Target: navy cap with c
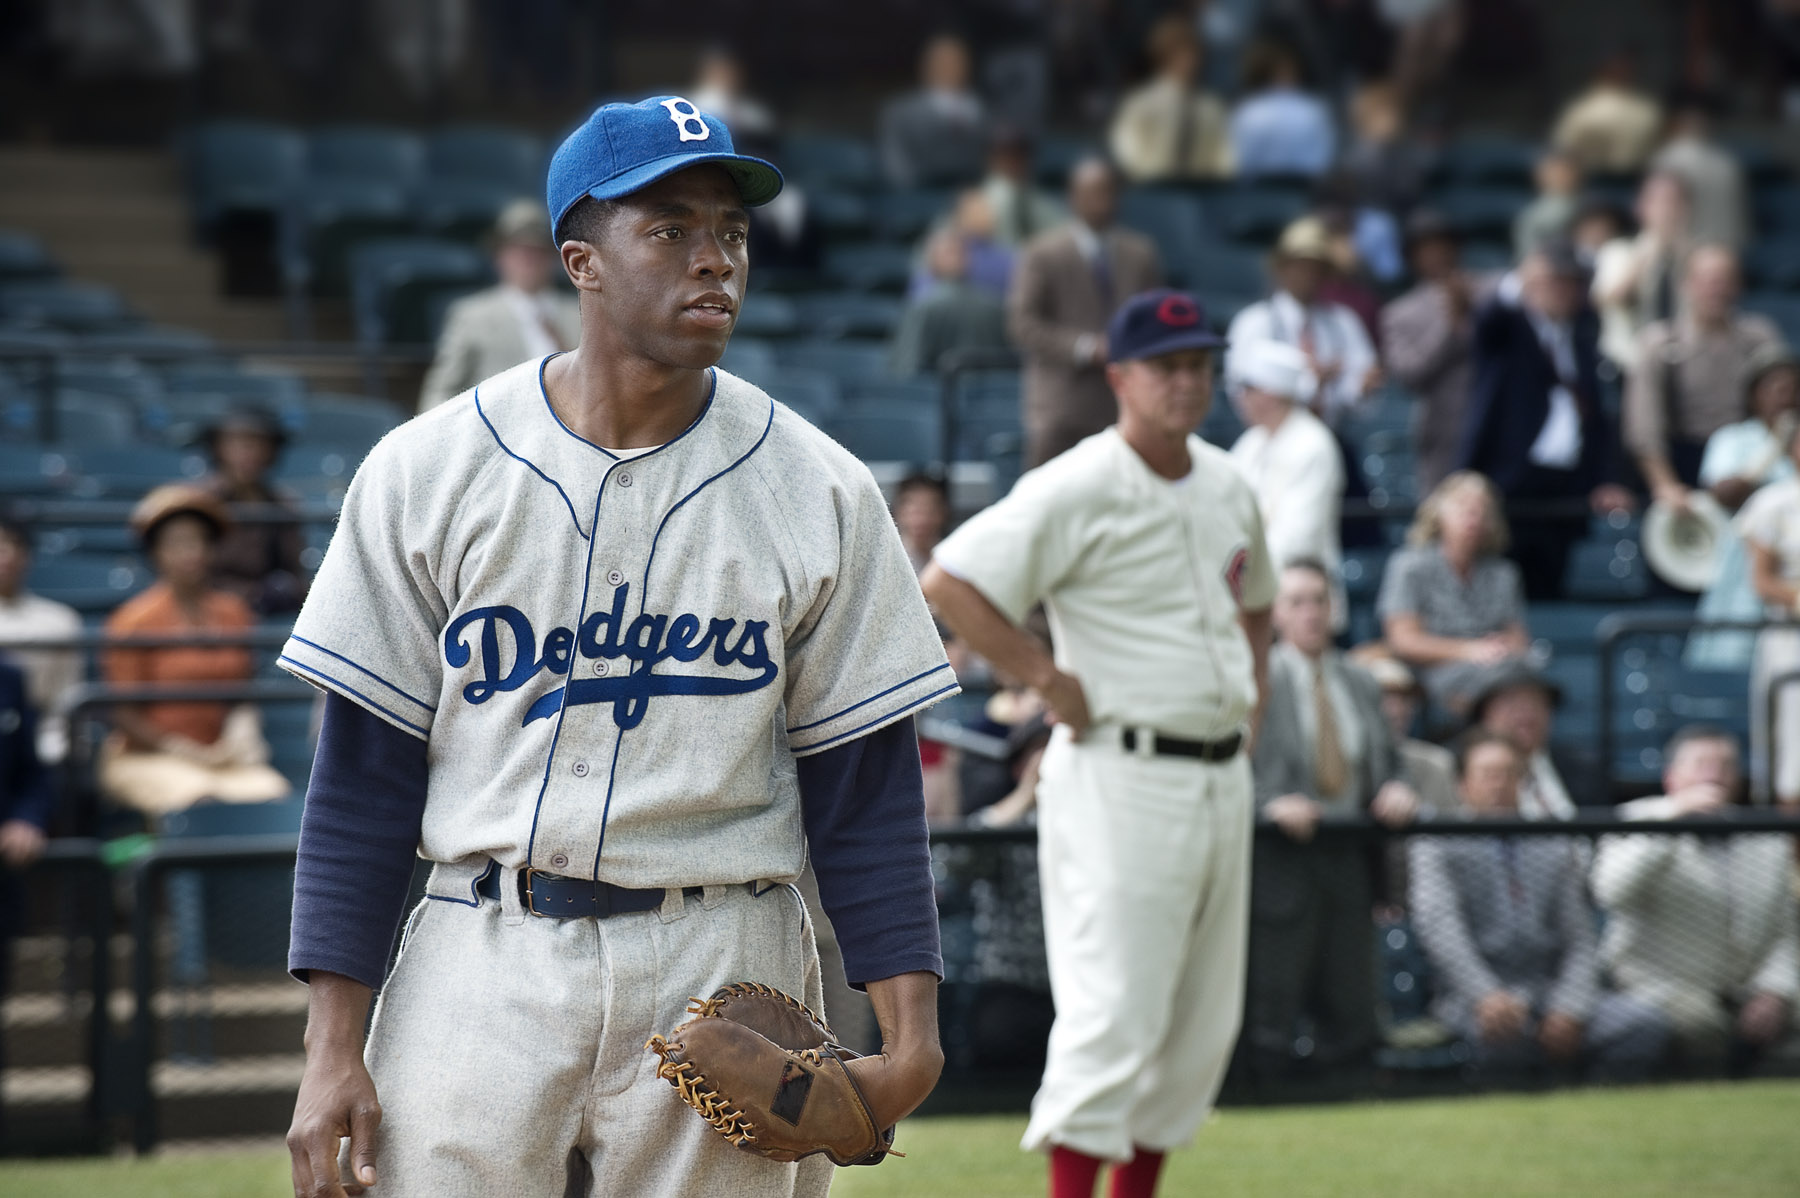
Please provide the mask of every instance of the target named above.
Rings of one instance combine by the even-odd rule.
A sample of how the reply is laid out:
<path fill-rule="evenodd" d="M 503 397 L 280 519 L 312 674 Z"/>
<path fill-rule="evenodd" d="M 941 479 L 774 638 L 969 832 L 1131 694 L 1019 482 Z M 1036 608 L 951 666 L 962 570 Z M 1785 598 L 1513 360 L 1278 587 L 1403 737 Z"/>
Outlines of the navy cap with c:
<path fill-rule="evenodd" d="M 1168 288 L 1158 288 L 1140 293 L 1125 301 L 1114 315 L 1108 326 L 1108 359 L 1113 362 L 1150 358 L 1187 349 L 1215 349 L 1225 347 L 1226 340 L 1212 331 L 1203 306 L 1192 294 Z"/>

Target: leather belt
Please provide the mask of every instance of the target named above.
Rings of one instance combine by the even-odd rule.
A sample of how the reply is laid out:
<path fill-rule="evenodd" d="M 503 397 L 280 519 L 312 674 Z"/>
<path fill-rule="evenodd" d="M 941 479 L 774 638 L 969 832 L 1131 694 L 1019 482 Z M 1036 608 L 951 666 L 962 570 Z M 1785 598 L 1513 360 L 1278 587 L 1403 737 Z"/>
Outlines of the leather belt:
<path fill-rule="evenodd" d="M 533 869 L 523 869 L 516 874 L 521 906 L 531 914 L 561 919 L 610 916 L 652 910 L 662 905 L 667 893 L 664 888 L 632 889 L 590 879 L 569 878 Z M 475 883 L 475 894 L 486 898 L 500 900 L 502 870 L 497 866 L 491 868 Z M 703 887 L 687 887 L 683 894 L 695 896 L 703 894 Z"/>
<path fill-rule="evenodd" d="M 1140 742 L 1140 729 L 1128 727 L 1122 730 L 1121 745 L 1128 752 L 1138 752 L 1142 743 L 1148 754 L 1193 758 L 1210 763 L 1227 762 L 1237 755 L 1243 745 L 1243 736 L 1237 733 L 1217 741 L 1199 741 L 1168 736 L 1146 729 L 1141 734 L 1144 740 Z"/>

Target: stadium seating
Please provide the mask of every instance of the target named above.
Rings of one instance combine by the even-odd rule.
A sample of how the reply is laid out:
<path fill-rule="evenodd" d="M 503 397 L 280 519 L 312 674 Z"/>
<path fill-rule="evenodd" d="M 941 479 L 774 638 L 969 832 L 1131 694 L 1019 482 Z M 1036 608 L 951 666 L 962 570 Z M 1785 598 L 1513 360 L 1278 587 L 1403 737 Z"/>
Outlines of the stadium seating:
<path fill-rule="evenodd" d="M 454 298 L 490 284 L 494 272 L 486 255 L 468 245 L 451 240 L 412 237 L 363 241 L 350 250 L 351 300 L 358 338 L 365 344 L 431 342 L 437 337 L 432 300 L 440 295 Z M 441 318 L 441 306 L 434 314 Z"/>
<path fill-rule="evenodd" d="M 306 172 L 306 143 L 296 130 L 262 123 L 231 121 L 206 124 L 194 129 L 186 139 L 185 156 L 196 226 L 203 231 L 213 231 L 228 214 L 249 212 L 273 215 L 283 209 Z"/>

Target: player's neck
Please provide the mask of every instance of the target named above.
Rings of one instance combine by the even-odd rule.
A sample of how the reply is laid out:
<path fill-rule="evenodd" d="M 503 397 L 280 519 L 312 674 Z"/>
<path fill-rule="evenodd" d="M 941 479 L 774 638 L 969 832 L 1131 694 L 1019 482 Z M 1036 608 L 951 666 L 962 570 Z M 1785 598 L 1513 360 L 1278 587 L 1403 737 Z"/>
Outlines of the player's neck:
<path fill-rule="evenodd" d="M 1120 434 L 1130 448 L 1159 476 L 1172 481 L 1186 477 L 1191 472 L 1192 464 L 1185 434 L 1166 432 L 1131 420 L 1123 412 L 1118 427 Z"/>
<path fill-rule="evenodd" d="M 590 352 L 584 347 L 550 360 L 544 371 L 545 388 L 554 412 L 571 431 L 591 443 L 614 449 L 657 447 L 675 438 L 696 419 L 710 392 L 711 379 L 709 371 L 673 368 L 621 354 Z"/>

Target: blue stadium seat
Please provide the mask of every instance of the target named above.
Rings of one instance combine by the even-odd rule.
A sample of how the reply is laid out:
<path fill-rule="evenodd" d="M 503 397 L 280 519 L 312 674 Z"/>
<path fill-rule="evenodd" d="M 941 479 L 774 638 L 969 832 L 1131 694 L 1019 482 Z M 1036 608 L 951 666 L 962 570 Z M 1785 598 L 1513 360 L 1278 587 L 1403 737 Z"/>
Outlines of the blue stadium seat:
<path fill-rule="evenodd" d="M 1164 188 L 1130 188 L 1120 196 L 1118 218 L 1120 223 L 1149 237 L 1156 245 L 1164 262 L 1184 262 L 1197 252 L 1205 236 L 1203 227 L 1204 215 L 1201 200 L 1191 192 Z"/>
<path fill-rule="evenodd" d="M 428 180 L 421 191 L 428 193 L 444 180 L 482 181 L 513 189 L 513 194 L 536 197 L 542 191 L 544 147 L 536 138 L 515 129 L 491 125 L 460 125 L 442 129 L 428 137 L 424 169 Z"/>
<path fill-rule="evenodd" d="M 1197 246 L 1183 257 L 1173 260 L 1165 252 L 1165 260 L 1176 282 L 1193 290 L 1215 295 L 1247 296 L 1252 301 L 1267 290 L 1269 283 L 1265 255 L 1257 249 L 1217 243 L 1205 243 Z M 1208 316 L 1217 321 L 1222 315 L 1207 305 Z"/>
<path fill-rule="evenodd" d="M 824 188 L 808 190 L 806 195 L 808 211 L 828 237 L 862 237 L 868 235 L 874 225 L 874 213 L 870 200 L 852 191 Z"/>
<path fill-rule="evenodd" d="M 283 271 L 290 288 L 303 286 L 319 294 L 342 295 L 348 287 L 347 257 L 352 246 L 367 239 L 411 233 L 415 220 L 409 184 L 379 177 L 309 177 L 287 213 L 283 233 Z"/>
<path fill-rule="evenodd" d="M 464 295 L 489 284 L 494 274 L 487 256 L 468 245 L 438 238 L 414 238 L 375 239 L 355 246 L 350 253 L 352 311 L 359 339 L 368 345 L 434 341 L 437 330 L 430 326 L 429 310 L 432 294 Z"/>
<path fill-rule="evenodd" d="M 10 436 L 0 443 L 0 497 L 48 497 L 67 489 L 73 478 L 67 455 Z"/>
<path fill-rule="evenodd" d="M 1753 288 L 1768 288 L 1780 291 L 1800 291 L 1800 236 L 1791 234 L 1784 237 L 1759 238 L 1744 251 L 1743 260 L 1747 285 Z"/>
<path fill-rule="evenodd" d="M 1392 551 L 1386 548 L 1358 548 L 1344 551 L 1341 573 L 1348 593 L 1352 600 L 1373 600 L 1380 588 L 1388 559 Z"/>
<path fill-rule="evenodd" d="M 0 286 L 0 316 L 11 321 L 37 324 L 79 333 L 113 330 L 134 324 L 138 318 L 115 290 L 95 284 L 50 280 L 11 282 Z"/>
<path fill-rule="evenodd" d="M 189 181 L 197 225 L 211 230 L 226 213 L 243 211 L 270 213 L 281 211 L 304 175 L 306 167 L 306 140 L 292 128 L 256 122 L 226 121 L 199 126 L 186 137 L 186 156 Z"/>
<path fill-rule="evenodd" d="M 234 362 L 186 362 L 172 366 L 163 373 L 164 386 L 171 396 L 191 395 L 226 396 L 233 402 L 271 406 L 299 402 L 306 392 L 304 382 L 299 375 L 287 371 L 263 368 L 252 369 Z"/>
<path fill-rule="evenodd" d="M 283 423 L 290 429 L 297 444 L 333 448 L 354 454 L 357 460 L 385 434 L 404 420 L 405 415 L 398 406 L 386 400 L 360 396 L 317 393 L 308 395 L 302 404 L 285 408 L 282 413 Z"/>
<path fill-rule="evenodd" d="M 1636 540 L 1619 538 L 1581 541 L 1572 549 L 1563 591 L 1569 599 L 1616 603 L 1643 598 L 1649 591 L 1649 580 Z"/>
<path fill-rule="evenodd" d="M 1206 203 L 1207 223 L 1228 239 L 1265 245 L 1272 243 L 1289 223 L 1306 214 L 1310 206 L 1308 193 L 1305 187 L 1271 182 L 1239 182 L 1209 194 Z"/>
<path fill-rule="evenodd" d="M 27 585 L 30 590 L 71 606 L 84 613 L 106 613 L 151 582 L 149 569 L 136 555 L 40 554 L 34 557 Z"/>
<path fill-rule="evenodd" d="M 1763 236 L 1800 235 L 1800 185 L 1791 181 L 1756 187 L 1752 199 L 1756 230 Z"/>
<path fill-rule="evenodd" d="M 1461 236 L 1467 238 L 1509 236 L 1516 216 L 1533 198 L 1530 189 L 1492 186 L 1457 186 L 1438 191 L 1431 199 L 1432 204 Z"/>
<path fill-rule="evenodd" d="M 164 390 L 161 378 L 133 359 L 121 358 L 87 359 L 65 359 L 57 364 L 56 383 L 63 389 L 118 397 L 141 407 L 156 401 Z"/>
<path fill-rule="evenodd" d="M 502 208 L 521 194 L 519 189 L 510 183 L 481 179 L 450 178 L 425 180 L 414 200 L 420 226 L 434 235 L 472 244 L 489 232 Z"/>
<path fill-rule="evenodd" d="M 133 404 L 114 396 L 70 391 L 59 393 L 54 400 L 55 443 L 66 446 L 120 446 L 133 444 L 137 440 L 138 422 Z"/>
<path fill-rule="evenodd" d="M 284 486 L 300 492 L 306 498 L 325 497 L 342 491 L 348 484 L 362 457 L 360 452 L 319 445 L 291 444 L 284 449 L 275 466 L 272 476 Z"/>
<path fill-rule="evenodd" d="M 886 191 L 875 195 L 873 205 L 877 226 L 887 239 L 910 241 L 917 238 L 938 218 L 948 214 L 953 206 L 954 194 L 951 190 L 938 188 L 916 188 Z"/>
<path fill-rule="evenodd" d="M 212 338 L 195 330 L 150 324 L 140 324 L 128 327 L 88 332 L 80 338 L 79 347 L 83 352 L 98 356 L 111 355 L 136 357 L 149 364 L 186 358 L 211 350 L 215 344 Z"/>
<path fill-rule="evenodd" d="M 763 337 L 785 337 L 793 335 L 799 328 L 800 320 L 794 302 L 787 296 L 763 293 L 747 296 L 739 311 L 734 328 L 734 336 Z"/>
<path fill-rule="evenodd" d="M 1599 622 L 1615 610 L 1613 605 L 1602 603 L 1554 602 L 1540 602 L 1529 605 L 1527 612 L 1527 624 L 1533 638 L 1544 643 L 1558 655 L 1594 655 L 1598 650 L 1597 631 Z"/>
<path fill-rule="evenodd" d="M 1496 239 L 1476 239 L 1464 243 L 1459 252 L 1459 260 L 1465 270 L 1478 273 L 1498 274 L 1509 270 L 1514 264 L 1513 248 L 1510 242 Z"/>
<path fill-rule="evenodd" d="M 772 373 L 762 385 L 771 397 L 792 409 L 814 424 L 821 424 L 836 413 L 840 405 L 840 392 L 837 379 L 821 371 L 783 367 Z"/>
<path fill-rule="evenodd" d="M 1034 171 L 1040 183 L 1053 189 L 1059 189 L 1063 187 L 1072 168 L 1085 157 L 1104 153 L 1103 149 L 1090 138 L 1046 133 L 1036 143 L 1034 155 Z"/>
<path fill-rule="evenodd" d="M 859 341 L 825 341 L 807 339 L 783 343 L 776 351 L 779 362 L 784 370 L 809 370 L 823 372 L 838 381 L 840 387 L 847 387 L 866 380 L 888 377 L 888 354 L 885 346 Z"/>
<path fill-rule="evenodd" d="M 889 338 L 897 327 L 904 304 L 899 297 L 853 292 L 812 292 L 794 296 L 801 326 L 811 330 L 815 336 L 830 338 L 844 337 Z"/>
<path fill-rule="evenodd" d="M 0 229 L 0 280 L 10 281 L 51 279 L 59 273 L 57 263 L 38 239 L 25 233 L 7 229 Z"/>
<path fill-rule="evenodd" d="M 1532 182 L 1536 158 L 1541 151 L 1537 144 L 1527 139 L 1475 135 L 1456 138 L 1445 147 L 1438 164 L 1441 172 L 1459 184 L 1529 187 Z"/>
<path fill-rule="evenodd" d="M 1222 394 L 1215 398 L 1198 431 L 1200 436 L 1209 443 L 1227 450 L 1243 435 L 1245 427 L 1232 405 Z"/>
<path fill-rule="evenodd" d="M 425 145 L 418 136 L 404 129 L 375 125 L 352 125 L 329 126 L 315 131 L 309 140 L 307 170 L 309 179 L 337 178 L 389 182 L 410 189 L 423 177 L 425 162 Z"/>
<path fill-rule="evenodd" d="M 913 254 L 907 246 L 890 243 L 873 242 L 844 244 L 828 246 L 825 252 L 823 273 L 834 285 L 850 290 L 901 294 L 906 290 L 913 271 Z"/>
<path fill-rule="evenodd" d="M 779 370 L 775 349 L 768 343 L 754 338 L 733 336 L 719 364 L 722 369 L 758 386 L 764 386 L 766 380 Z"/>
<path fill-rule="evenodd" d="M 783 169 L 806 186 L 813 188 L 835 185 L 856 189 L 872 188 L 878 180 L 877 160 L 874 148 L 867 140 L 844 135 L 795 132 L 784 136 L 780 155 Z"/>
<path fill-rule="evenodd" d="M 80 496 L 136 499 L 154 487 L 167 482 L 196 479 L 206 473 L 207 461 L 201 454 L 161 446 L 134 444 L 128 445 L 84 447 L 75 454 L 72 468 L 76 476 L 75 490 Z"/>
<path fill-rule="evenodd" d="M 925 464 L 936 460 L 940 453 L 939 416 L 934 409 L 912 410 L 891 410 L 879 413 L 839 414 L 826 420 L 825 429 L 852 453 L 865 461 L 897 461 L 912 464 Z"/>
<path fill-rule="evenodd" d="M 1775 322 L 1789 343 L 1800 342 L 1800 296 L 1766 291 L 1754 291 L 1746 294 L 1743 299 L 1743 308 L 1765 315 Z M 1800 195 L 1796 195 L 1796 203 L 1800 203 Z"/>
<path fill-rule="evenodd" d="M 879 377 L 839 377 L 843 411 L 856 413 L 901 410 L 938 409 L 941 404 L 941 389 L 935 381 L 915 379 L 895 379 Z"/>

